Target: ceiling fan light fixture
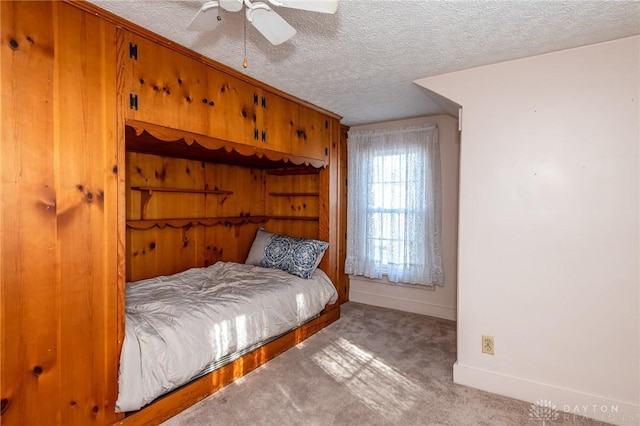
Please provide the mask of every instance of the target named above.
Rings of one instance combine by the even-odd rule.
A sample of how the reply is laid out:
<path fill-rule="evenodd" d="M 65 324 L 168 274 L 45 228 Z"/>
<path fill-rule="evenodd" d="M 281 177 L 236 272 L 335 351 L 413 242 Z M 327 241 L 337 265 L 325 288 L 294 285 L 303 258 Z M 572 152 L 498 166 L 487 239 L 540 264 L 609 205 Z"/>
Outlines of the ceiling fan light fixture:
<path fill-rule="evenodd" d="M 246 7 L 246 21 L 250 22 L 258 31 L 274 45 L 282 44 L 291 38 L 296 34 L 296 30 L 290 25 L 264 1 L 254 3 L 250 0 L 217 0 L 206 2 L 199 10 L 187 28 L 196 31 L 213 31 L 221 20 L 220 9 L 229 12 L 237 12 Z M 332 14 L 336 12 L 340 0 L 265 0 L 274 6 L 278 6 L 309 11 Z"/>
<path fill-rule="evenodd" d="M 266 4 L 261 1 L 256 3 L 252 3 L 250 8 L 247 8 L 246 17 L 249 22 L 269 41 L 274 45 L 282 44 L 291 38 L 296 34 L 296 30 Z"/>

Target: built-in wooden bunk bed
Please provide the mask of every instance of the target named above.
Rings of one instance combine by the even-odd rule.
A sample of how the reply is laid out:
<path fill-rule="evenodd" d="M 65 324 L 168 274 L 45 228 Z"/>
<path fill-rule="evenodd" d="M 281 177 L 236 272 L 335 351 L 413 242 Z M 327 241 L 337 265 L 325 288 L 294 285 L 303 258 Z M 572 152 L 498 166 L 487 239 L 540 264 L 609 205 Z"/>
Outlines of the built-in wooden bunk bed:
<path fill-rule="evenodd" d="M 295 237 L 300 241 L 317 241 L 320 237 L 321 174 L 327 167 L 326 161 L 287 153 L 255 148 L 184 131 L 128 119 L 125 131 L 127 179 L 126 184 L 127 226 L 127 278 L 129 291 L 149 283 L 153 286 L 165 284 L 149 278 L 212 265 L 207 271 L 217 268 L 226 277 L 239 266 L 228 262 L 243 263 L 248 259 L 250 250 L 266 232 Z M 279 298 L 290 297 L 295 304 L 316 309 L 304 317 L 289 319 L 305 323 L 293 330 L 287 329 L 265 336 L 265 343 L 247 345 L 252 352 L 232 354 L 232 361 L 220 367 L 206 365 L 205 372 L 212 368 L 216 369 L 174 391 L 136 412 L 128 412 L 123 424 L 138 424 L 172 415 L 176 407 L 187 406 L 250 371 L 339 318 L 338 294 L 330 298 L 330 305 L 323 310 L 314 294 L 300 302 L 301 289 L 312 289 L 313 282 L 320 291 L 324 281 L 316 275 L 310 279 L 291 278 L 297 281 L 296 294 L 282 283 L 269 287 L 260 279 L 251 289 L 253 299 L 248 300 L 254 318 L 262 318 L 270 309 L 261 310 L 260 306 L 268 302 L 271 308 L 275 303 L 255 298 L 254 288 L 264 289 L 268 296 L 277 288 Z M 147 377 L 162 376 L 163 383 L 154 383 L 152 387 L 161 388 L 170 382 L 165 376 L 165 369 L 152 362 L 158 372 L 145 372 Z M 220 324 L 233 324 L 240 315 L 212 323 L 220 334 Z M 278 324 L 287 310 L 286 300 L 278 300 L 284 304 L 278 310 Z M 210 350 L 219 350 L 220 338 L 215 336 L 216 343 L 203 345 Z M 268 277 L 271 271 L 261 268 L 252 272 Z M 124 407 L 131 406 L 123 397 L 117 400 Z M 140 308 L 145 317 L 150 310 L 146 304 Z M 175 332 L 170 329 L 160 340 L 164 341 Z M 242 283 L 232 282 L 234 294 Z M 119 375 L 123 376 L 123 352 Z M 142 391 L 126 392 L 141 397 Z M 120 396 L 126 388 L 121 379 Z M 174 279 L 182 279 L 185 273 L 178 273 Z M 215 277 L 206 276 L 207 282 L 216 281 Z M 164 305 L 157 309 L 166 312 L 168 306 Z M 199 310 L 195 315 L 206 318 Z M 143 326 L 148 324 L 147 318 L 143 318 Z M 127 328 L 127 336 L 135 334 Z M 298 315 L 302 309 L 293 309 Z M 244 307 L 241 316 L 245 321 Z M 163 286 L 162 293 L 169 291 Z M 253 334 L 232 331 L 238 334 Z"/>
<path fill-rule="evenodd" d="M 84 2 L 1 2 L 2 50 L 2 138 L 3 208 L 0 229 L 2 233 L 2 343 L 1 424 L 42 424 L 42 418 L 63 425 L 157 424 L 261 365 L 339 318 L 339 304 L 347 300 L 348 282 L 339 265 L 344 264 L 346 163 L 345 128 L 340 126 L 340 117 L 244 76 Z M 272 233 L 329 243 L 318 267 L 334 285 L 337 295 L 318 315 L 215 367 L 133 413 L 116 413 L 119 361 L 124 338 L 127 282 L 138 282 L 187 270 L 246 261 L 261 227 Z"/>

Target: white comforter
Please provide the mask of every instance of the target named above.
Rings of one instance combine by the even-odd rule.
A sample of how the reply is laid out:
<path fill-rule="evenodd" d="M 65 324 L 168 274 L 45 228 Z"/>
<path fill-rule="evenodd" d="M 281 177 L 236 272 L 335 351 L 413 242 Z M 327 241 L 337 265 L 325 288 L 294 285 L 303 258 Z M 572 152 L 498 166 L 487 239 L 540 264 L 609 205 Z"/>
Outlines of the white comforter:
<path fill-rule="evenodd" d="M 206 268 L 194 268 L 175 275 L 158 277 L 127 284 L 126 294 L 126 331 L 120 361 L 119 394 L 116 404 L 116 412 L 137 410 L 161 395 L 189 381 L 211 363 L 224 356 L 295 328 L 320 312 L 326 304 L 335 302 L 338 293 L 325 273 L 318 269 L 311 279 L 303 279 L 279 270 L 235 263 L 219 262 Z"/>

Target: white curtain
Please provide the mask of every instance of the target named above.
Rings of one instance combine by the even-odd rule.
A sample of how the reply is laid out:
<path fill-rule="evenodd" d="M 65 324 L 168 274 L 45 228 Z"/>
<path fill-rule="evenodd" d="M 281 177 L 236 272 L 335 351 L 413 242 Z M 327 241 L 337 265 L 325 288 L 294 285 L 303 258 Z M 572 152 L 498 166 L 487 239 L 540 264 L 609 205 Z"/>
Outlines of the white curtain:
<path fill-rule="evenodd" d="M 387 275 L 389 281 L 425 285 L 444 284 L 441 251 L 441 196 L 439 144 L 437 126 L 431 124 L 380 130 L 349 130 L 348 147 L 348 213 L 346 273 L 376 278 Z"/>

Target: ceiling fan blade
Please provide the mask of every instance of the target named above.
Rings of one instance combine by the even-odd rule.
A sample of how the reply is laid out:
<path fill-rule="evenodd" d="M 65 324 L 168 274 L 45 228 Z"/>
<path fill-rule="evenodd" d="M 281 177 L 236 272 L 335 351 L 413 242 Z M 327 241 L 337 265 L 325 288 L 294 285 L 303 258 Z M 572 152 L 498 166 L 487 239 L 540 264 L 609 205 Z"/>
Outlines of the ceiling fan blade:
<path fill-rule="evenodd" d="M 218 8 L 219 4 L 218 1 L 209 1 L 203 5 L 191 21 L 187 29 L 193 31 L 213 31 L 219 23 L 219 14 Z"/>
<path fill-rule="evenodd" d="M 243 0 L 218 0 L 221 8 L 229 12 L 237 12 L 241 10 L 244 4 Z"/>
<path fill-rule="evenodd" d="M 339 0 L 267 0 L 271 3 L 277 6 L 322 13 L 333 14 L 336 12 L 338 6 Z"/>
<path fill-rule="evenodd" d="M 247 9 L 247 18 L 252 25 L 266 38 L 274 45 L 278 45 L 288 40 L 296 34 L 296 30 L 290 25 L 279 15 L 263 3 L 254 3 L 251 9 Z"/>

